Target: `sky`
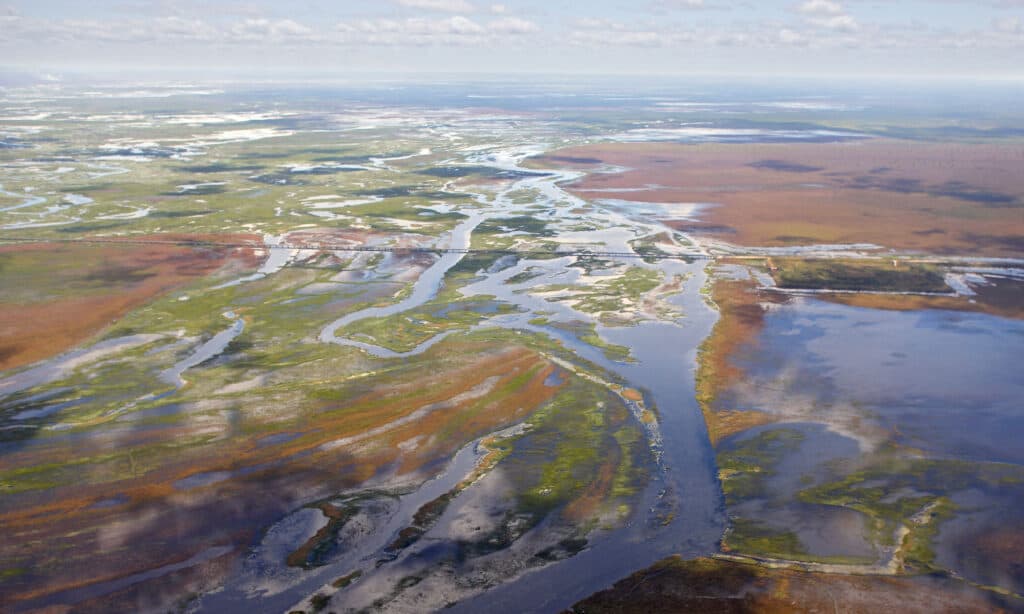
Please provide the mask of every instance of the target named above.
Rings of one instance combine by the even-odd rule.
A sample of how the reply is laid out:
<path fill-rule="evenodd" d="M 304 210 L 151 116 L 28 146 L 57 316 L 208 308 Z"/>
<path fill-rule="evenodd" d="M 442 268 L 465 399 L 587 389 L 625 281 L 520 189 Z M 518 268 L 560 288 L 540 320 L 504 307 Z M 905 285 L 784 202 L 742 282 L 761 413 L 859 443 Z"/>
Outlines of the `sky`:
<path fill-rule="evenodd" d="M 0 68 L 43 74 L 136 71 L 157 74 L 173 71 L 200 74 L 322 75 L 326 78 L 350 75 L 438 73 L 539 74 L 717 75 L 854 77 L 859 76 L 967 77 L 1024 79 L 1024 0 L 500 0 L 311 0 L 305 1 L 229 0 L 0 0 Z"/>

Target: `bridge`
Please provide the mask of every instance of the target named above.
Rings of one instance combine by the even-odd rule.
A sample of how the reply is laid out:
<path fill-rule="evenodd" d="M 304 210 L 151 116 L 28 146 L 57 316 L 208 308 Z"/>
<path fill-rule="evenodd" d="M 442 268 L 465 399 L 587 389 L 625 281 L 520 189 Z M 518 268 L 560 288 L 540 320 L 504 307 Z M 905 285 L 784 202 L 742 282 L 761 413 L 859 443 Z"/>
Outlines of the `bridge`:
<path fill-rule="evenodd" d="M 431 254 L 436 255 L 451 254 L 509 256 L 543 259 L 572 256 L 600 259 L 635 259 L 692 261 L 697 260 L 713 260 L 715 256 L 701 252 L 669 253 L 658 250 L 641 250 L 634 252 L 603 251 L 577 248 L 565 250 L 536 250 L 411 247 L 367 246 L 328 242 L 282 243 L 275 245 L 256 244 L 240 241 L 219 241 L 187 239 L 135 239 L 126 237 L 64 238 L 43 239 L 0 235 L 0 243 L 46 243 L 100 245 L 137 245 L 142 246 L 165 245 L 198 248 L 225 249 L 276 249 L 321 252 L 325 251 L 409 254 Z"/>

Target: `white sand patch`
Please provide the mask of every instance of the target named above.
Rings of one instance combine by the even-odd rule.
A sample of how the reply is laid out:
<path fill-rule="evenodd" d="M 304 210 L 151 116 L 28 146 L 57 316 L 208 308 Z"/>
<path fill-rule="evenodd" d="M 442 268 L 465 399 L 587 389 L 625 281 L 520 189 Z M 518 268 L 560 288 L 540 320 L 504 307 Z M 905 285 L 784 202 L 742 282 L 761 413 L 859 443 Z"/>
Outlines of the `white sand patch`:
<path fill-rule="evenodd" d="M 105 215 L 106 216 L 99 216 L 95 219 L 102 220 L 117 220 L 138 219 L 146 217 L 153 211 L 153 207 L 129 207 L 133 210 L 125 213 Z"/>
<path fill-rule="evenodd" d="M 327 209 L 342 208 L 351 206 L 355 206 L 379 202 L 384 199 L 378 197 L 370 197 L 372 198 L 336 201 L 318 202 L 308 203 L 304 201 L 305 206 L 312 209 Z"/>

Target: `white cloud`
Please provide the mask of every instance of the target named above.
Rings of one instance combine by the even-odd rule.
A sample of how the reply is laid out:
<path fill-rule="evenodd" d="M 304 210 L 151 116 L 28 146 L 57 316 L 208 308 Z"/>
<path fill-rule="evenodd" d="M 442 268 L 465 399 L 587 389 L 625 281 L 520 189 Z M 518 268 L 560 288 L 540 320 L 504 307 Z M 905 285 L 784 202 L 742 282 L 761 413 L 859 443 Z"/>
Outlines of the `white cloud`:
<path fill-rule="evenodd" d="M 803 35 L 791 29 L 783 28 L 778 32 L 778 41 L 785 45 L 807 45 L 807 38 Z"/>
<path fill-rule="evenodd" d="M 691 10 L 714 9 L 721 9 L 728 10 L 731 8 L 724 4 L 718 4 L 710 7 L 705 0 L 651 0 L 650 9 L 656 14 L 660 14 L 676 10 Z"/>
<path fill-rule="evenodd" d="M 4 50 L 20 50 L 33 45 L 71 54 L 101 45 L 140 49 L 160 46 L 169 50 L 207 50 L 219 45 L 249 46 L 266 45 L 269 50 L 310 46 L 325 47 L 389 46 L 396 47 L 521 48 L 525 43 L 551 49 L 572 45 L 594 50 L 596 56 L 603 47 L 702 49 L 726 47 L 756 51 L 798 47 L 819 50 L 846 48 L 927 50 L 949 48 L 1024 50 L 1024 19 L 993 11 L 988 26 L 939 27 L 926 21 L 877 22 L 867 19 L 871 12 L 863 11 L 863 23 L 844 11 L 844 3 L 831 0 L 798 0 L 771 20 L 724 21 L 710 12 L 720 4 L 707 1 L 707 21 L 684 19 L 680 13 L 649 14 L 632 19 L 607 19 L 597 10 L 565 26 L 544 24 L 516 16 L 516 11 L 473 0 L 480 9 L 471 14 L 415 13 L 361 19 L 354 17 L 336 25 L 298 17 L 287 19 L 221 13 L 193 19 L 194 13 L 168 13 L 94 19 L 48 19 L 12 15 L 0 4 L 0 43 Z M 436 0 L 407 0 L 413 2 L 452 7 L 459 3 Z"/>
<path fill-rule="evenodd" d="M 841 3 L 831 0 L 806 0 L 795 9 L 806 16 L 805 22 L 813 26 L 838 32 L 856 32 L 861 28 L 857 20 L 845 12 Z"/>
<path fill-rule="evenodd" d="M 405 7 L 444 12 L 459 13 L 473 12 L 476 8 L 466 0 L 397 0 L 398 4 Z"/>
<path fill-rule="evenodd" d="M 625 30 L 612 30 L 608 31 L 598 30 L 571 31 L 570 40 L 574 45 L 591 46 L 603 46 L 607 45 L 651 47 L 665 46 L 671 43 L 672 37 L 665 33 L 646 30 L 629 31 Z"/>
<path fill-rule="evenodd" d="M 531 34 L 539 31 L 541 29 L 534 22 L 514 17 L 507 17 L 494 20 L 487 24 L 488 30 L 499 33 L 516 34 Z"/>
<path fill-rule="evenodd" d="M 803 14 L 820 15 L 841 15 L 844 9 L 840 3 L 829 0 L 807 0 L 796 9 Z"/>
<path fill-rule="evenodd" d="M 234 41 L 239 42 L 282 41 L 311 38 L 314 32 L 311 28 L 289 19 L 275 20 L 270 20 L 263 18 L 249 18 L 232 25 L 228 31 Z"/>
<path fill-rule="evenodd" d="M 1004 17 L 993 20 L 993 26 L 996 31 L 1007 33 L 1020 33 L 1024 32 L 1024 28 L 1022 25 L 1021 19 L 1017 17 Z"/>
<path fill-rule="evenodd" d="M 442 19 L 410 18 L 401 20 L 385 19 L 374 19 L 338 23 L 335 28 L 337 35 L 335 42 L 346 44 L 363 44 L 397 46 L 451 45 L 460 46 L 492 44 L 515 41 L 525 36 L 539 32 L 540 28 L 532 21 L 511 17 L 498 18 L 487 22 L 478 22 L 463 16 L 454 16 Z"/>
<path fill-rule="evenodd" d="M 625 29 L 625 26 L 607 19 L 588 17 L 584 17 L 576 20 L 576 25 L 581 28 L 588 29 Z"/>
<path fill-rule="evenodd" d="M 858 22 L 852 17 L 848 15 L 836 15 L 838 16 L 819 18 L 813 18 L 808 21 L 813 24 L 819 27 L 842 32 L 854 32 L 860 29 Z"/>
<path fill-rule="evenodd" d="M 493 4 L 490 8 L 491 12 L 495 14 L 503 14 L 507 11 L 507 7 L 503 4 Z"/>
<path fill-rule="evenodd" d="M 180 38 L 188 40 L 213 41 L 218 37 L 219 32 L 216 28 L 201 20 L 193 20 L 173 16 L 157 18 L 152 21 L 154 35 L 167 38 Z"/>
<path fill-rule="evenodd" d="M 571 32 L 569 39 L 572 44 L 580 46 L 603 46 L 607 45 L 647 47 L 667 46 L 685 36 L 685 32 L 660 28 L 653 24 L 623 23 L 601 18 L 584 17 L 576 21 L 576 29 Z"/>

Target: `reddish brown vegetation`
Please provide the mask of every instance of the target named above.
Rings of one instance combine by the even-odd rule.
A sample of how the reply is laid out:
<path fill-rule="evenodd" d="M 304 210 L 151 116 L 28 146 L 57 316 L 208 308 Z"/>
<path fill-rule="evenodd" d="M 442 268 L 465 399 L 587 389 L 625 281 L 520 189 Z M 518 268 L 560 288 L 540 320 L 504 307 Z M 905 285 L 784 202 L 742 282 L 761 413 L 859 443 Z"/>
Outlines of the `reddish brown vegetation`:
<path fill-rule="evenodd" d="M 999 280 L 993 284 L 976 288 L 977 295 L 973 297 L 957 296 L 930 296 L 867 294 L 825 294 L 818 297 L 822 300 L 857 307 L 902 311 L 931 309 L 985 313 L 1009 318 L 1024 319 L 1024 282 L 1013 280 Z"/>
<path fill-rule="evenodd" d="M 3 282 L 8 289 L 0 306 L 0 370 L 14 368 L 52 356 L 80 344 L 129 311 L 146 303 L 158 296 L 218 270 L 232 259 L 246 266 L 255 266 L 256 260 L 252 249 L 193 247 L 164 244 L 147 245 L 138 243 L 113 246 L 90 244 L 50 244 L 0 245 Z M 249 241 L 258 244 L 257 237 L 244 235 L 187 237 L 195 240 L 232 242 Z M 153 239 L 174 240 L 184 237 L 161 235 Z"/>
<path fill-rule="evenodd" d="M 721 408 L 716 403 L 717 396 L 744 375 L 742 370 L 732 361 L 744 346 L 755 344 L 764 324 L 764 309 L 758 302 L 763 299 L 784 300 L 779 295 L 760 297 L 756 294 L 754 281 L 717 281 L 713 287 L 712 296 L 721 314 L 711 334 L 701 346 L 697 386 L 697 398 L 702 408 L 712 445 L 730 435 L 770 421 L 771 416 L 762 412 L 738 410 L 733 408 Z"/>
<path fill-rule="evenodd" d="M 576 604 L 570 611 L 580 614 L 662 612 L 730 613 L 853 612 L 899 612 L 940 613 L 997 612 L 1015 610 L 1021 603 L 1000 603 L 998 597 L 949 579 L 927 578 L 904 578 L 831 574 L 825 575 L 789 570 L 773 570 L 745 564 L 711 559 L 682 560 L 675 556 L 655 564 Z"/>
<path fill-rule="evenodd" d="M 79 602 L 75 590 L 184 561 L 216 545 L 233 546 L 232 557 L 238 557 L 266 525 L 299 506 L 352 487 L 386 470 L 408 473 L 438 463 L 475 438 L 517 422 L 555 395 L 559 388 L 543 384 L 554 366 L 527 348 L 462 343 L 456 354 L 444 354 L 444 343 L 431 350 L 437 355 L 398 377 L 362 380 L 364 388 L 340 403 L 324 401 L 301 421 L 303 436 L 279 445 L 260 446 L 259 440 L 276 431 L 262 430 L 191 447 L 168 450 L 149 462 L 157 467 L 136 476 L 130 469 L 133 456 L 147 452 L 133 437 L 120 442 L 114 459 L 61 469 L 63 485 L 5 496 L 0 505 L 0 524 L 5 530 L 5 544 L 0 550 L 0 568 L 21 570 L 2 581 L 0 605 L 37 605 Z M 4 456 L 0 471 L 65 462 L 69 458 L 64 443 Z M 423 417 L 352 444 L 325 448 L 324 444 L 394 422 L 427 406 L 438 407 Z M 234 476 L 211 485 L 181 490 L 174 483 L 190 476 L 220 470 Z M 174 426 L 157 432 L 170 441 L 187 438 L 188 427 Z M 119 592 L 114 598 L 128 600 L 145 594 L 148 582 Z M 486 382 L 494 382 L 485 396 L 459 395 Z M 422 436 L 420 445 L 405 453 L 396 444 Z M 202 564 L 209 574 L 222 574 L 226 566 Z M 183 571 L 173 574 L 191 587 L 195 577 Z M 156 581 L 172 595 L 170 575 Z M 111 498 L 125 501 L 106 508 L 95 504 Z M 89 456 L 89 446 L 74 451 L 73 459 Z M 283 423 L 279 432 L 296 432 L 296 424 Z M 106 596 L 90 601 L 102 610 Z M 97 484 L 98 471 L 107 476 Z"/>
<path fill-rule="evenodd" d="M 606 501 L 613 485 L 616 473 L 622 459 L 622 450 L 616 445 L 609 445 L 603 450 L 604 458 L 597 470 L 597 475 L 581 495 L 569 503 L 562 513 L 565 518 L 577 523 L 582 523 L 592 518 L 602 503 Z"/>
<path fill-rule="evenodd" d="M 654 202 L 700 202 L 721 204 L 703 211 L 701 222 L 679 221 L 672 224 L 680 229 L 703 231 L 741 245 L 787 245 L 821 243 L 873 243 L 893 248 L 941 253 L 1020 257 L 1024 250 L 1024 174 L 1019 172 L 1024 156 L 1023 146 L 923 143 L 883 140 L 850 143 L 802 144 L 689 145 L 672 143 L 599 144 L 562 150 L 544 163 L 574 165 L 565 159 L 593 159 L 631 169 L 619 174 L 589 174 L 575 186 L 582 196 L 595 196 L 586 189 L 602 189 L 601 197 Z M 640 192 L 613 191 L 648 186 L 661 186 Z"/>

